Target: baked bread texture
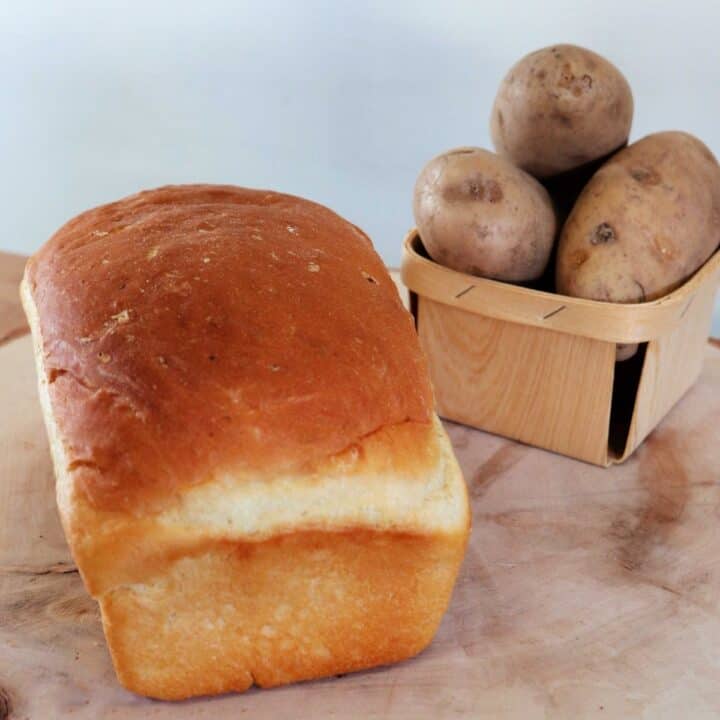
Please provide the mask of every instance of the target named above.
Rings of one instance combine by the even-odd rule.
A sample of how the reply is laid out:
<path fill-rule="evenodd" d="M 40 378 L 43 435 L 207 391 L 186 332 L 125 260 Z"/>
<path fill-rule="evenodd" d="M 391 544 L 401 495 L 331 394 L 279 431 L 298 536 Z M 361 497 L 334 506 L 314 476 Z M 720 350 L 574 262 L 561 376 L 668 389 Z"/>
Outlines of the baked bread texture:
<path fill-rule="evenodd" d="M 58 505 L 65 533 L 87 590 L 100 604 L 105 633 L 119 681 L 130 690 L 156 698 L 171 699 L 265 687 L 362 669 L 409 658 L 430 643 L 448 603 L 467 540 L 469 515 L 465 485 L 447 437 L 434 412 L 427 371 L 409 314 L 403 309 L 393 283 L 367 237 L 354 226 L 318 204 L 287 195 L 225 186 L 192 185 L 160 188 L 85 212 L 62 227 L 28 263 L 20 292 L 34 338 L 40 395 L 56 473 Z"/>

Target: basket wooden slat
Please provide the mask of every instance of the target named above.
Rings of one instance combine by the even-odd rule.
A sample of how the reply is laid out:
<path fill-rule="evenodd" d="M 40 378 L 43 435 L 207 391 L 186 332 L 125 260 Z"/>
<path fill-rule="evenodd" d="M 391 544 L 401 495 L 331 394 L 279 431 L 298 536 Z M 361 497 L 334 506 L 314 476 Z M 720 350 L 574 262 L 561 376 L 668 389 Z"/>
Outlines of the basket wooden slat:
<path fill-rule="evenodd" d="M 714 298 L 720 275 L 720 252 L 716 253 L 691 279 L 661 299 L 639 304 L 616 304 L 569 297 L 471 276 L 441 266 L 424 256 L 416 229 L 405 238 L 401 271 L 402 280 L 409 289 L 420 340 L 429 362 L 439 413 L 445 418 L 600 465 L 609 465 L 627 458 L 695 381 L 700 372 L 711 321 Z M 642 343 L 638 357 L 625 363 L 615 363 L 616 343 Z"/>
<path fill-rule="evenodd" d="M 645 342 L 665 334 L 682 322 L 700 288 L 716 283 L 720 273 L 720 252 L 716 253 L 692 278 L 671 293 L 655 301 L 635 304 L 619 304 L 575 298 L 464 274 L 439 265 L 419 253 L 419 237 L 415 229 L 406 237 L 403 250 L 402 278 L 407 287 L 420 296 L 473 313 L 502 320 L 540 327 L 616 343 Z"/>

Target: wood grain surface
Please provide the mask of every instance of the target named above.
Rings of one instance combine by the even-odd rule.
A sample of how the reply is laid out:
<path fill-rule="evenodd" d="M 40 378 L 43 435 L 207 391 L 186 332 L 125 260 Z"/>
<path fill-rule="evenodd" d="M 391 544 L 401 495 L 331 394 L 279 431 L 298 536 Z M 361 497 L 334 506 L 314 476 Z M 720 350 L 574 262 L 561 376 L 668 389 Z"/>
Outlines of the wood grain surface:
<path fill-rule="evenodd" d="M 30 338 L 19 336 L 0 345 L 0 613 L 0 720 L 75 718 L 260 718 L 312 717 L 367 718 L 469 717 L 474 718 L 715 718 L 720 716 L 720 451 L 720 348 L 709 346 L 703 371 L 696 385 L 628 462 L 605 470 L 450 423 L 448 429 L 471 492 L 474 527 L 467 555 L 449 610 L 432 645 L 418 657 L 397 666 L 278 689 L 174 703 L 153 702 L 127 693 L 116 682 L 104 642 L 96 605 L 85 592 L 65 545 L 55 509 L 52 472 L 36 394 Z"/>
<path fill-rule="evenodd" d="M 616 347 L 612 343 L 478 315 L 424 298 L 418 298 L 418 331 L 433 381 L 438 412 L 443 417 L 601 465 L 607 465 L 608 441 Z"/>
<path fill-rule="evenodd" d="M 19 299 L 19 285 L 27 258 L 23 256 L 0 252 L 0 344 L 26 333 L 28 329 Z"/>

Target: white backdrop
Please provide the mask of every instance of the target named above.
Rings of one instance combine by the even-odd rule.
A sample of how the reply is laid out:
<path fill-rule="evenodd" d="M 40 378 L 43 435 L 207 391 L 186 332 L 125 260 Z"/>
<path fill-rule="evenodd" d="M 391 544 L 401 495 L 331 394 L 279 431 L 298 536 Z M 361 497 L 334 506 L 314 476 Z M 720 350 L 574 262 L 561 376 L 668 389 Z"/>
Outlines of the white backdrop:
<path fill-rule="evenodd" d="M 204 0 L 200 2 L 103 2 L 0 0 L 0 216 L 4 219 L 0 248 L 31 253 L 63 222 L 83 209 L 145 188 L 172 182 L 224 182 L 289 191 L 325 203 L 368 231 L 388 263 L 397 264 L 402 235 L 411 223 L 410 198 L 415 176 L 426 160 L 446 148 L 465 144 L 489 146 L 488 116 L 497 85 L 509 66 L 527 52 L 551 43 L 570 42 L 585 45 L 608 57 L 623 70 L 633 87 L 636 104 L 633 138 L 662 128 L 693 131 L 720 155 L 720 3 L 715 0 L 652 1 L 620 0 L 545 0 L 541 2 L 419 2 L 414 0 L 341 2 Z"/>

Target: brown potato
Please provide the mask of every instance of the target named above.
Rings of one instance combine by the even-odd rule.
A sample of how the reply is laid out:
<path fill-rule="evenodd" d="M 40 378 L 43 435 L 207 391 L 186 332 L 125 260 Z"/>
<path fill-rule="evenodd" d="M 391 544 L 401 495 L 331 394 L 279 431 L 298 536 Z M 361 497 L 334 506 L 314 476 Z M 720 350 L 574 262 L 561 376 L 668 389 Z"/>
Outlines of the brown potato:
<path fill-rule="evenodd" d="M 502 82 L 495 100 L 491 116 L 491 134 L 496 151 L 536 177 L 544 178 L 576 168 L 609 154 L 627 142 L 633 117 L 633 100 L 630 86 L 620 71 L 607 60 L 589 50 L 571 45 L 555 45 L 529 54 L 513 66 Z"/>
<path fill-rule="evenodd" d="M 696 138 L 683 132 L 663 132 L 647 136 L 614 155 L 592 178 L 580 196 L 562 230 L 558 248 L 556 271 L 556 289 L 562 294 L 604 301 L 624 303 L 646 302 L 661 297 L 680 285 L 704 263 L 720 245 L 720 166 L 710 150 Z"/>
<path fill-rule="evenodd" d="M 556 220 L 550 196 L 537 180 L 493 153 L 479 148 L 459 148 L 445 153 L 431 160 L 420 173 L 415 186 L 413 209 L 420 236 L 426 249 L 433 260 L 452 269 L 480 276 L 513 282 L 533 280 L 542 274 L 548 262 L 556 231 Z"/>

